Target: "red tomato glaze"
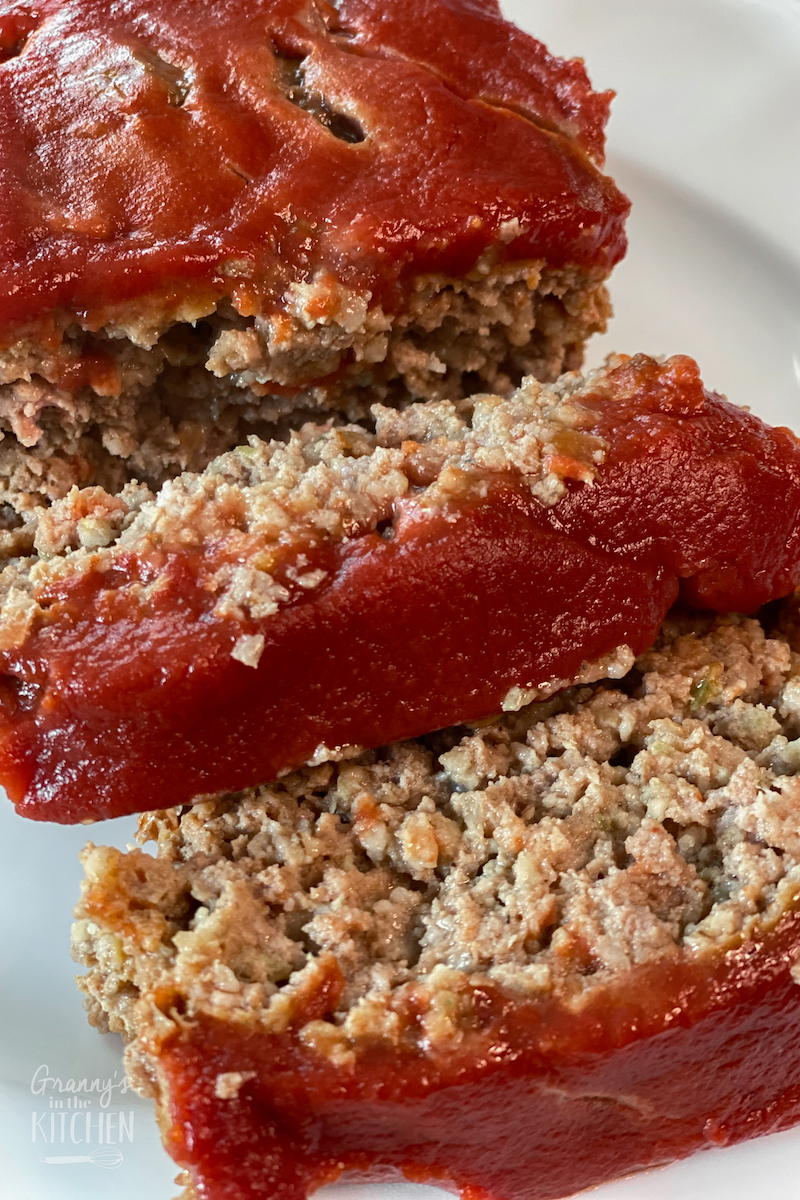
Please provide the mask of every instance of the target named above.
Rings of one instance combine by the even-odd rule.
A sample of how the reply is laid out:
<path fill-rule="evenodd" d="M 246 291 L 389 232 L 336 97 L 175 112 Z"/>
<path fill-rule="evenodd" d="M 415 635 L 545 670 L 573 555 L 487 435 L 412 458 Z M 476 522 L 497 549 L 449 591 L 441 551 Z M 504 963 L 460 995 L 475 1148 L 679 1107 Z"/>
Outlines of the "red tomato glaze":
<path fill-rule="evenodd" d="M 589 427 L 610 445 L 594 485 L 570 480 L 565 499 L 544 508 L 512 473 L 495 475 L 486 497 L 429 509 L 412 496 L 400 502 L 393 538 L 370 534 L 315 547 L 312 562 L 327 569 L 327 580 L 311 593 L 298 589 L 273 617 L 242 622 L 213 615 L 216 597 L 202 586 L 202 555 L 196 551 L 138 558 L 119 553 L 112 570 L 75 577 L 39 599 L 50 603 L 45 616 L 20 647 L 0 654 L 0 781 L 24 816 L 68 822 L 188 803 L 200 793 L 234 790 L 269 780 L 313 758 L 318 747 L 374 746 L 498 712 L 507 691 L 575 677 L 583 665 L 625 643 L 638 653 L 648 647 L 680 590 L 695 604 L 718 611 L 752 611 L 800 585 L 800 445 L 788 430 L 775 429 L 702 389 L 694 362 L 675 358 L 662 367 L 643 356 L 619 367 L 596 394 L 581 397 Z M 256 669 L 230 657 L 237 638 L 255 632 L 264 636 L 264 650 Z M 134 585 L 158 577 L 161 585 L 144 600 Z"/>
<path fill-rule="evenodd" d="M 491 245 L 501 258 L 539 259 L 607 272 L 624 253 L 627 200 L 598 169 L 610 95 L 593 94 L 581 64 L 554 59 L 541 44 L 504 21 L 494 0 L 423 0 L 387 6 L 383 0 L 347 0 L 337 8 L 318 0 L 0 0 L 0 334 L 6 343 L 54 318 L 59 331 L 70 319 L 95 329 L 114 316 L 114 307 L 148 299 L 168 322 L 188 295 L 212 305 L 224 293 L 249 315 L 279 306 L 288 284 L 328 270 L 395 312 L 411 279 L 428 270 L 463 275 Z M 346 141 L 310 111 L 321 98 L 328 110 L 350 122 Z M 522 233 L 511 242 L 500 227 L 516 217 Z M 306 95 L 289 96 L 304 72 Z"/>
<path fill-rule="evenodd" d="M 371 1178 L 438 1182 L 469 1200 L 554 1200 L 627 1173 L 785 1127 L 800 1119 L 800 990 L 788 970 L 800 954 L 800 914 L 792 912 L 769 935 L 726 953 L 711 953 L 635 968 L 596 992 L 582 1007 L 569 1012 L 554 1000 L 527 1001 L 487 987 L 473 989 L 474 1017 L 461 1040 L 439 1051 L 421 1042 L 409 1010 L 406 1041 L 398 1050 L 367 1043 L 352 1064 L 333 1064 L 302 1044 L 293 1031 L 276 1037 L 210 1018 L 190 1022 L 160 1051 L 159 1068 L 168 1093 L 162 1112 L 167 1150 L 189 1171 L 202 1200 L 303 1200 L 320 1183 L 373 1167 Z M 217 1073 L 252 1072 L 235 1099 L 215 1098 Z M 312 1017 L 320 1018 L 336 1009 L 336 979 L 332 973 L 330 985 L 310 1001 Z"/>
<path fill-rule="evenodd" d="M 0 657 L 6 684 L 0 733 L 0 779 L 22 813 L 43 819 L 74 821 L 190 802 L 198 793 L 242 788 L 310 760 L 318 746 L 376 745 L 497 711 L 512 682 L 572 677 L 585 659 L 597 657 L 623 642 L 645 649 L 678 591 L 673 575 L 656 566 L 637 566 L 548 530 L 541 507 L 518 487 L 498 486 L 485 502 L 427 513 L 411 504 L 402 512 L 392 541 L 373 534 L 322 550 L 312 562 L 326 566 L 333 583 L 302 594 L 267 621 L 242 624 L 212 617 L 214 598 L 196 584 L 196 569 L 189 555 L 174 555 L 160 572 L 169 581 L 139 610 L 102 575 L 91 576 L 56 602 L 47 624 L 19 651 Z M 231 658 L 232 645 L 243 632 L 263 632 L 265 644 L 257 670 Z M 122 578 L 141 575 L 144 565 L 134 562 Z"/>

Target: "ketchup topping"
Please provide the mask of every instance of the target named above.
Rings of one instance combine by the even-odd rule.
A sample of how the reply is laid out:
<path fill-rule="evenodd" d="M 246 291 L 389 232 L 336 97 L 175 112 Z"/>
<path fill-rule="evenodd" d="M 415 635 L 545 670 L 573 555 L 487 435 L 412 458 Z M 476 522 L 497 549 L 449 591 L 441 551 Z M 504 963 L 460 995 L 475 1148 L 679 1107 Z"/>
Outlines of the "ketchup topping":
<path fill-rule="evenodd" d="M 678 594 L 711 611 L 751 611 L 800 585 L 800 442 L 787 430 L 773 428 L 703 389 L 696 364 L 682 357 L 661 365 L 642 355 L 606 374 L 594 393 L 580 396 L 588 430 L 605 438 L 609 447 L 595 484 L 568 479 L 566 497 L 549 509 L 540 505 L 517 474 L 495 473 L 467 500 L 432 509 L 412 495 L 400 501 L 392 538 L 373 533 L 304 549 L 308 569 L 323 567 L 327 579 L 311 592 L 295 587 L 289 600 L 270 618 L 236 620 L 214 614 L 216 596 L 203 585 L 215 547 L 158 554 L 117 552 L 110 570 L 72 575 L 37 598 L 48 607 L 20 646 L 0 654 L 0 780 L 21 814 L 65 823 L 187 803 L 198 795 L 252 786 L 347 745 L 372 747 L 498 712 L 508 691 L 576 677 L 584 665 L 625 644 L 638 654 L 649 646 Z M 238 661 L 230 653 L 243 634 L 264 638 L 257 668 Z"/>
<path fill-rule="evenodd" d="M 643 1168 L 786 1127 L 800 1119 L 800 992 L 789 971 L 800 950 L 800 914 L 792 912 L 769 934 L 726 953 L 711 952 L 635 967 L 572 1008 L 551 999 L 532 1001 L 488 987 L 472 987 L 473 1022 L 448 1049 L 428 1048 L 414 1032 L 395 1048 L 366 1040 L 352 1063 L 329 1062 L 290 1031 L 279 1036 L 204 1016 L 179 1024 L 179 1032 L 162 1048 L 158 1062 L 166 1099 L 162 1113 L 167 1150 L 189 1173 L 203 1200 L 304 1200 L 319 1184 L 364 1170 L 371 1179 L 402 1178 L 445 1185 L 466 1200 L 553 1200 Z M 241 1072 L 245 1080 L 237 1096 L 223 1100 L 214 1094 L 218 1073 Z M 309 998 L 315 1019 L 335 1012 L 336 988 Z M 166 1012 L 174 998 L 163 997 Z"/>
<path fill-rule="evenodd" d="M 208 311 L 222 294 L 250 315 L 279 305 L 289 283 L 329 272 L 395 311 L 411 278 L 429 270 L 462 276 L 491 245 L 500 259 L 537 259 L 607 272 L 624 253 L 627 200 L 598 169 L 610 94 L 593 94 L 581 63 L 556 60 L 537 42 L 502 19 L 493 0 L 426 0 L 386 5 L 383 0 L 347 0 L 336 9 L 325 0 L 21 0 L 0 5 L 0 331 L 7 342 L 54 314 L 95 329 L 120 313 L 133 320 L 148 305 L 173 318 L 189 296 Z"/>

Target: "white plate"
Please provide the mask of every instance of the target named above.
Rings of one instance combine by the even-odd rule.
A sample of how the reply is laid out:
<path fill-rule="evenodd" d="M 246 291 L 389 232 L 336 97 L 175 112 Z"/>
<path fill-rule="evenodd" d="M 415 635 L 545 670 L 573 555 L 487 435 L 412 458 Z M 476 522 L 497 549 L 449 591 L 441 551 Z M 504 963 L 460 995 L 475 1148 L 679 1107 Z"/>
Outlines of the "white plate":
<path fill-rule="evenodd" d="M 800 427 L 800 14 L 792 0 L 759 3 L 734 0 L 507 0 L 507 13 L 563 55 L 585 57 L 595 85 L 618 90 L 610 132 L 610 169 L 634 200 L 629 257 L 616 273 L 613 289 L 617 313 L 612 332 L 590 350 L 593 364 L 610 350 L 690 353 L 700 360 L 707 383 L 773 421 Z M 120 1043 L 88 1028 L 73 982 L 67 932 L 81 874 L 75 858 L 87 831 L 25 823 L 5 803 L 0 806 L 2 856 L 0 948 L 0 1194 L 16 1200 L 167 1200 L 175 1194 L 173 1166 L 159 1145 L 150 1104 L 117 1092 L 106 1111 L 94 1096 L 89 1110 L 95 1146 L 98 1114 L 121 1111 L 133 1136 L 120 1145 L 124 1160 L 113 1172 L 91 1164 L 47 1164 L 45 1156 L 82 1153 L 68 1138 L 75 1109 L 50 1109 L 48 1094 L 31 1093 L 32 1079 L 42 1065 L 52 1078 L 121 1081 Z M 686 1162 L 596 1190 L 593 1200 L 747 1200 L 766 1191 L 786 1197 L 799 1196 L 800 1130 L 697 1156 Z M 438 1189 L 384 1185 L 325 1189 L 320 1200 L 435 1200 Z M 95 839 L 122 845 L 132 836 L 133 822 L 125 819 L 92 830 Z M 73 1127 L 77 1138 L 85 1134 L 86 1112 L 79 1109 Z M 63 1111 L 66 1145 L 58 1142 Z M 51 1111 L 57 1143 L 49 1144 Z"/>

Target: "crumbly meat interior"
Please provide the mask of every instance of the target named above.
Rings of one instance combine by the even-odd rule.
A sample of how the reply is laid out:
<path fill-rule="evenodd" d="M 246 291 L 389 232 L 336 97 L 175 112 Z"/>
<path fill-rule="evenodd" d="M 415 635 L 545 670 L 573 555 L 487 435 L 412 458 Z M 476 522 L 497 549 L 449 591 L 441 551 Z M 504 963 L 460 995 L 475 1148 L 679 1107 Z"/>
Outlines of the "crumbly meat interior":
<path fill-rule="evenodd" d="M 91 1022 L 152 1046 L 173 1027 L 169 1007 L 273 1031 L 283 1029 L 334 959 L 346 983 L 334 1018 L 303 1025 L 299 1038 L 340 1062 L 349 1061 L 367 1041 L 397 1042 L 410 994 L 429 1044 L 457 1038 L 470 985 L 491 983 L 520 998 L 553 994 L 573 1007 L 635 965 L 722 950 L 771 927 L 792 902 L 800 886 L 800 624 L 795 598 L 754 618 L 672 614 L 655 645 L 620 682 L 576 688 L 512 714 L 298 772 L 273 785 L 142 816 L 141 840 L 157 842 L 157 854 L 89 846 L 83 856 L 87 876 L 72 939 Z"/>
<path fill-rule="evenodd" d="M 463 280 L 430 275 L 419 279 L 403 311 L 390 318 L 369 297 L 344 287 L 330 276 L 289 287 L 284 308 L 269 317 L 242 317 L 229 302 L 186 302 L 176 321 L 137 306 L 93 333 L 72 324 L 59 339 L 24 339 L 0 351 L 0 521 L 13 529 L 39 506 L 65 496 L 73 486 L 98 485 L 113 494 L 133 479 L 154 488 L 184 471 L 202 471 L 213 458 L 245 441 L 248 435 L 283 436 L 310 417 L 333 413 L 345 420 L 363 420 L 373 402 L 401 406 L 415 400 L 457 400 L 482 388 L 507 395 L 525 374 L 547 381 L 580 365 L 585 338 L 605 328 L 610 309 L 602 275 L 572 268 L 550 269 L 540 262 L 482 264 Z"/>
<path fill-rule="evenodd" d="M 604 455 L 604 443 L 581 428 L 592 420 L 580 403 L 581 391 L 603 374 L 597 371 L 586 380 L 574 373 L 547 387 L 528 377 L 508 398 L 485 393 L 459 401 L 441 400 L 411 405 L 402 410 L 373 404 L 370 431 L 362 425 L 307 425 L 284 441 L 256 439 L 214 460 L 203 473 L 182 475 L 154 493 L 144 484 L 128 484 L 115 496 L 98 487 L 75 489 L 49 507 L 38 507 L 23 526 L 0 533 L 0 555 L 4 550 L 7 562 L 0 576 L 0 647 L 17 645 L 43 610 L 36 598 L 45 586 L 76 574 L 108 571 L 117 556 L 196 549 L 205 555 L 205 586 L 217 595 L 217 614 L 240 619 L 244 611 L 256 619 L 271 615 L 289 595 L 275 577 L 275 561 L 318 539 L 341 539 L 378 531 L 390 537 L 398 501 L 412 494 L 419 503 L 438 507 L 486 486 L 486 478 L 513 470 L 544 505 L 555 504 L 565 492 L 564 472 L 591 480 Z M 304 571 L 298 552 L 292 580 L 311 590 L 324 580 L 325 571 Z"/>

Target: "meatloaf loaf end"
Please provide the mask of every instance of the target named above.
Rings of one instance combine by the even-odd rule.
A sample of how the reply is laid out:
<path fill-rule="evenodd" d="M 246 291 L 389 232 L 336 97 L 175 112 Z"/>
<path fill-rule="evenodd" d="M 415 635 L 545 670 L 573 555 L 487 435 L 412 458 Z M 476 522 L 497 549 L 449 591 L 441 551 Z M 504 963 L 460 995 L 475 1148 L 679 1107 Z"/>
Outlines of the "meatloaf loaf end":
<path fill-rule="evenodd" d="M 650 645 L 678 593 L 709 610 L 751 612 L 800 586 L 800 444 L 788 430 L 774 429 L 704 388 L 694 361 L 618 357 L 586 379 L 571 373 L 549 388 L 530 379 L 508 398 L 486 394 L 395 409 L 373 405 L 374 428 L 308 426 L 285 443 L 254 440 L 217 460 L 203 473 L 168 482 L 157 495 L 131 484 L 115 497 L 97 488 L 75 490 L 8 537 L 22 552 L 0 575 L 0 782 L 25 816 L 69 822 L 150 809 L 154 791 L 175 804 L 276 779 L 285 771 L 521 706 L 567 685 L 621 670 Z"/>
<path fill-rule="evenodd" d="M 78 485 L 95 484 L 116 492 L 132 477 L 154 486 L 184 470 L 198 470 L 254 433 L 280 431 L 301 412 L 336 411 L 354 420 L 375 401 L 457 398 L 482 388 L 507 393 L 527 373 L 548 381 L 580 364 L 585 338 L 604 327 L 609 310 L 604 281 L 625 250 L 626 199 L 601 171 L 609 95 L 593 93 L 581 62 L 560 60 L 502 18 L 495 0 L 341 0 L 335 7 L 323 0 L 5 0 L 0 5 L 0 434 L 0 497 L 8 522 Z"/>
<path fill-rule="evenodd" d="M 800 1118 L 800 932 L 800 639 L 795 598 L 750 618 L 673 612 L 654 645 L 621 680 L 571 689 L 511 714 L 302 771 L 276 784 L 142 817 L 140 838 L 157 842 L 157 854 L 89 846 L 73 947 L 92 1024 L 124 1034 L 131 1080 L 156 1099 L 166 1147 L 186 1172 L 187 1194 L 213 1200 L 302 1200 L 318 1185 L 352 1172 L 442 1182 L 470 1200 L 549 1200 L 627 1172 L 781 1127 Z"/>

